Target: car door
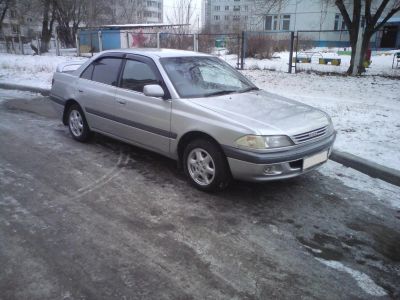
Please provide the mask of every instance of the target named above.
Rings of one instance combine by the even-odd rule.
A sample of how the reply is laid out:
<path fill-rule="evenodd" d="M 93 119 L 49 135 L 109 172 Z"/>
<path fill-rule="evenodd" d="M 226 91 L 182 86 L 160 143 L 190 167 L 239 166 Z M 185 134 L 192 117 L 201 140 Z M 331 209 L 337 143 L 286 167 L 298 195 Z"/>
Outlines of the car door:
<path fill-rule="evenodd" d="M 90 64 L 82 74 L 78 82 L 78 101 L 83 107 L 88 123 L 92 130 L 100 131 L 107 133 L 115 134 L 118 129 L 114 120 L 113 122 L 115 111 L 115 96 L 120 69 L 123 61 L 122 57 L 114 57 L 102 57 Z"/>
<path fill-rule="evenodd" d="M 136 55 L 129 55 L 126 59 L 120 76 L 119 87 L 116 93 L 117 112 L 121 123 L 119 134 L 123 137 L 147 148 L 158 152 L 168 154 L 169 150 L 170 139 L 177 137 L 170 131 L 171 100 L 169 98 L 169 93 L 163 82 L 161 75 L 153 60 L 147 57 Z M 165 94 L 164 98 L 150 97 L 143 94 L 143 87 L 148 84 L 158 84 L 162 86 Z"/>

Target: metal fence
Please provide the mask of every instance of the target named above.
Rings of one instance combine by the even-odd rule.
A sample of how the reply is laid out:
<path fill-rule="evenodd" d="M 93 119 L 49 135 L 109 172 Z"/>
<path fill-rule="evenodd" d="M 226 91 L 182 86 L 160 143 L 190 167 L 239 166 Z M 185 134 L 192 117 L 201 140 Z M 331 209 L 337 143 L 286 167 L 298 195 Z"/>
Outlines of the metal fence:
<path fill-rule="evenodd" d="M 294 72 L 311 70 L 329 72 L 339 72 L 346 71 L 350 63 L 351 53 L 349 34 L 346 30 L 338 31 L 302 31 L 290 32 L 286 31 L 272 32 L 256 32 L 200 34 L 196 33 L 190 33 L 182 34 L 174 32 L 145 32 L 141 30 L 113 30 L 81 29 L 76 36 L 76 48 L 66 48 L 54 37 L 50 42 L 49 52 L 59 55 L 91 56 L 95 53 L 105 50 L 125 48 L 168 48 L 203 52 L 219 56 L 234 66 L 240 69 L 250 69 L 254 68 L 275 70 L 286 72 Z M 0 52 L 5 52 L 19 54 L 40 54 L 41 39 L 27 40 L 17 36 L 0 39 Z M 383 31 L 374 35 L 371 40 L 370 47 L 372 51 L 378 50 L 385 40 Z"/>
<path fill-rule="evenodd" d="M 297 31 L 295 34 L 295 43 L 292 63 L 296 72 L 301 71 L 315 71 L 339 73 L 344 72 L 349 68 L 350 64 L 352 49 L 350 43 L 350 38 L 347 30 L 327 30 L 323 31 Z M 382 30 L 373 35 L 370 41 L 369 48 L 364 59 L 364 63 L 367 68 L 371 64 L 371 55 L 380 50 L 381 48 Z"/>

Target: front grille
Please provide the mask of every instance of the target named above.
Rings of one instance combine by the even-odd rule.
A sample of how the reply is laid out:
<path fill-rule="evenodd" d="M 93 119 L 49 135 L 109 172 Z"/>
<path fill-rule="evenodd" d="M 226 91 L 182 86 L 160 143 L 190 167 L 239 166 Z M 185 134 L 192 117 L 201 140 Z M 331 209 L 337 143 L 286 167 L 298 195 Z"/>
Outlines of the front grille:
<path fill-rule="evenodd" d="M 325 126 L 314 130 L 299 134 L 295 135 L 292 137 L 294 141 L 296 144 L 301 143 L 317 138 L 325 135 L 327 131 L 328 126 Z"/>

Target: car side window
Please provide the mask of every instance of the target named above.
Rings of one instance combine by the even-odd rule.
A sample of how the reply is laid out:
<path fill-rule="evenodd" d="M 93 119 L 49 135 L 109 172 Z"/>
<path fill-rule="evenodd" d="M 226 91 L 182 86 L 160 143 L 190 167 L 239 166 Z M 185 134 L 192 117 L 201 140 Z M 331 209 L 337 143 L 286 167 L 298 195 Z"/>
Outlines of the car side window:
<path fill-rule="evenodd" d="M 104 58 L 99 60 L 94 63 L 94 68 L 92 76 L 92 80 L 98 82 L 110 85 L 112 85 L 116 86 L 117 84 L 118 74 L 119 72 L 122 59 L 118 58 Z"/>
<path fill-rule="evenodd" d="M 127 89 L 133 90 L 139 92 L 143 92 L 143 86 L 150 84 L 158 84 L 160 83 L 157 76 L 149 65 L 143 62 L 138 61 L 134 60 L 127 60 L 124 69 L 121 80 L 121 87 Z"/>
<path fill-rule="evenodd" d="M 87 79 L 90 80 L 92 79 L 93 67 L 94 69 L 93 64 L 92 64 L 88 66 L 85 71 L 81 74 L 81 78 Z"/>

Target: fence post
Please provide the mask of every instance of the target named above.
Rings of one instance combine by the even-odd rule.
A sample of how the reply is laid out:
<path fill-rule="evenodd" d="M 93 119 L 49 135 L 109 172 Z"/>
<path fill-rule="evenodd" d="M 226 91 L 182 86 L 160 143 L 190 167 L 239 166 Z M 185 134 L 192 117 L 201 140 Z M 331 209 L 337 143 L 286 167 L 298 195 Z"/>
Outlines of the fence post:
<path fill-rule="evenodd" d="M 58 36 L 56 32 L 55 37 L 55 44 L 56 52 L 56 56 L 60 56 L 60 50 Z M 77 42 L 76 45 L 78 46 Z"/>
<path fill-rule="evenodd" d="M 75 36 L 76 41 L 77 57 L 79 57 L 81 55 L 80 50 L 80 37 L 79 39 L 80 33 L 80 31 L 79 28 Z M 58 35 L 56 35 L 56 38 L 58 42 Z"/>
<path fill-rule="evenodd" d="M 103 50 L 102 34 L 102 32 L 100 31 L 98 31 L 97 36 L 98 36 L 99 52 L 102 52 Z"/>
<path fill-rule="evenodd" d="M 198 48 L 198 41 L 199 43 L 198 34 L 196 33 L 194 34 L 193 35 L 193 51 L 197 52 L 199 51 Z"/>
<path fill-rule="evenodd" d="M 36 36 L 36 40 L 38 52 L 38 55 L 41 55 L 41 45 L 40 45 L 38 36 Z"/>
<path fill-rule="evenodd" d="M 24 54 L 24 50 L 22 41 L 21 36 L 21 35 L 19 32 L 18 35 L 19 43 L 21 54 Z"/>
<path fill-rule="evenodd" d="M 159 50 L 160 46 L 160 32 L 157 32 L 157 37 L 156 35 L 157 41 L 157 47 Z"/>
<path fill-rule="evenodd" d="M 244 50 L 245 46 L 245 31 L 242 31 L 241 49 L 241 54 L 240 69 L 243 70 L 244 68 L 245 48 Z"/>
<path fill-rule="evenodd" d="M 292 30 L 290 37 L 290 49 L 289 60 L 289 64 L 288 73 L 292 73 L 292 64 L 293 58 L 294 42 L 294 33 Z"/>
<path fill-rule="evenodd" d="M 130 32 L 126 31 L 126 42 L 127 48 L 130 48 L 129 41 L 129 33 Z"/>

